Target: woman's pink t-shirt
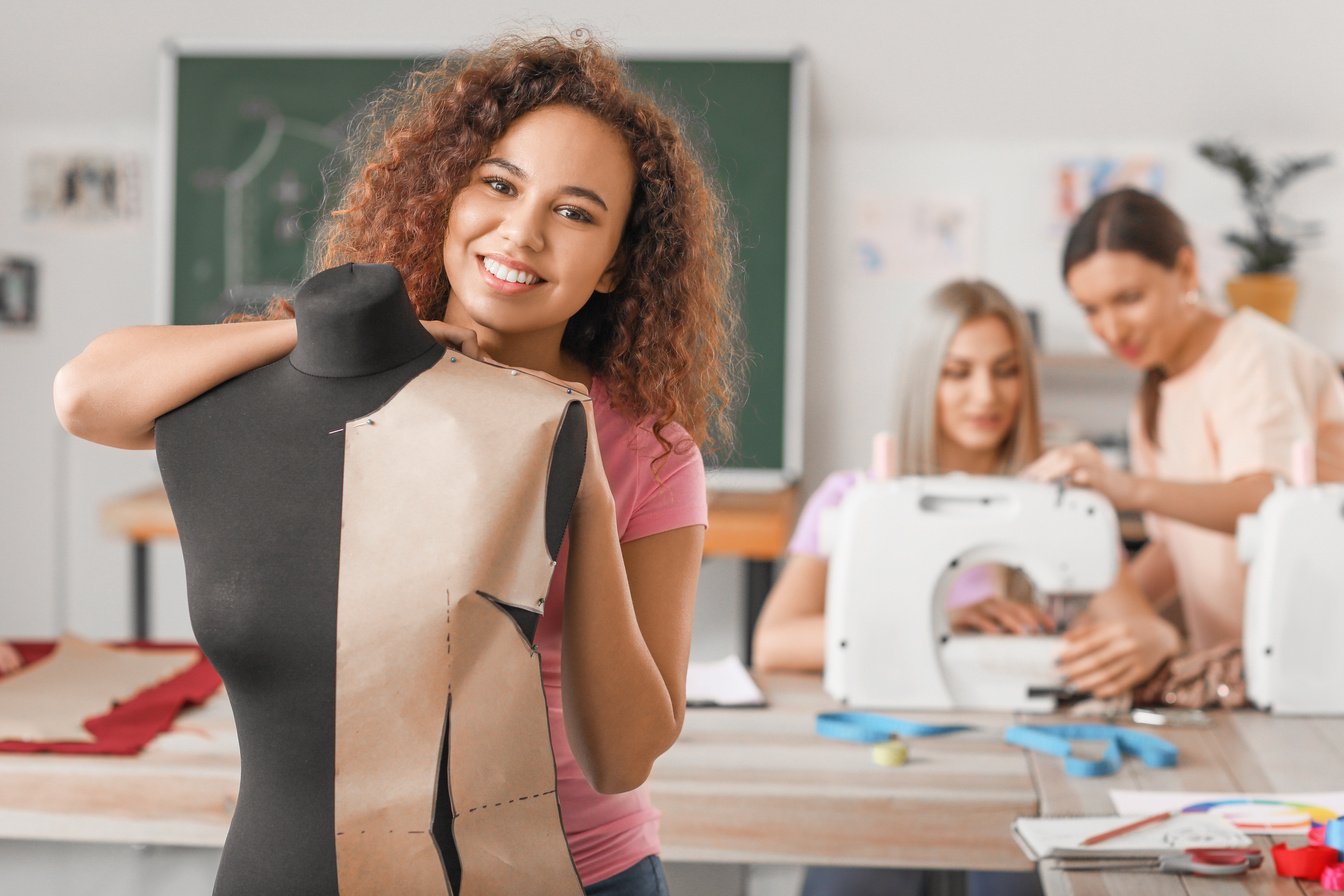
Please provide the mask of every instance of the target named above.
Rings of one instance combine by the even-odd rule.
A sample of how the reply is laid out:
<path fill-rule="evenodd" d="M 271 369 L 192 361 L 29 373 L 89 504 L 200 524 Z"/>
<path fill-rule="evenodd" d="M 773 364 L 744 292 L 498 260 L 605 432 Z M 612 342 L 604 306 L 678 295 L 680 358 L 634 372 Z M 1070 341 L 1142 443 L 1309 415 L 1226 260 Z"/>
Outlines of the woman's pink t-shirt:
<path fill-rule="evenodd" d="M 603 880 L 660 851 L 658 832 L 659 813 L 652 805 L 646 785 L 624 794 L 602 795 L 590 786 L 579 767 L 566 737 L 561 696 L 561 649 L 568 543 L 565 539 L 546 598 L 545 611 L 536 633 L 557 773 L 557 792 L 566 838 L 584 886 Z M 647 423 L 635 423 L 612 407 L 602 382 L 595 378 L 590 392 L 603 467 L 614 498 L 619 540 L 623 543 L 687 526 L 708 524 L 705 474 L 701 454 L 684 430 L 673 425 L 663 432 L 676 448 L 653 469 L 650 462 L 664 451 Z"/>

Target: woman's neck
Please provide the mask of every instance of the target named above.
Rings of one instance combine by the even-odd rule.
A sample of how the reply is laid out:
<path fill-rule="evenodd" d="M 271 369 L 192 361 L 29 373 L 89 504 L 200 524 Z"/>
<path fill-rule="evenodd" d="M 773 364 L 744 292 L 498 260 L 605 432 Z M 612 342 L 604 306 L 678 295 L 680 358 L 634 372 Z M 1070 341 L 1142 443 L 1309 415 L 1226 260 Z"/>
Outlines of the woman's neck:
<path fill-rule="evenodd" d="M 503 333 L 478 325 L 460 310 L 460 306 L 450 298 L 445 316 L 446 323 L 476 331 L 481 350 L 495 362 L 509 366 L 541 371 L 561 380 L 581 383 L 586 389 L 591 387 L 593 375 L 590 368 L 561 347 L 564 325 L 548 329 L 524 333 Z"/>
<path fill-rule="evenodd" d="M 297 371 L 315 376 L 341 378 L 365 376 L 387 371 L 413 360 L 438 344 L 418 320 L 399 273 L 392 266 L 347 264 L 315 274 L 301 286 L 294 300 L 298 343 L 288 359 Z"/>
<path fill-rule="evenodd" d="M 1213 344 L 1223 323 L 1223 318 L 1203 307 L 1192 309 L 1192 315 L 1180 337 L 1175 344 L 1171 353 L 1159 366 L 1168 377 L 1176 376 L 1189 369 L 1200 360 Z"/>
<path fill-rule="evenodd" d="M 937 447 L 937 460 L 939 469 L 944 473 L 962 473 L 976 475 L 991 475 L 998 472 L 1000 463 L 999 452 L 995 450 L 970 449 L 940 436 Z"/>

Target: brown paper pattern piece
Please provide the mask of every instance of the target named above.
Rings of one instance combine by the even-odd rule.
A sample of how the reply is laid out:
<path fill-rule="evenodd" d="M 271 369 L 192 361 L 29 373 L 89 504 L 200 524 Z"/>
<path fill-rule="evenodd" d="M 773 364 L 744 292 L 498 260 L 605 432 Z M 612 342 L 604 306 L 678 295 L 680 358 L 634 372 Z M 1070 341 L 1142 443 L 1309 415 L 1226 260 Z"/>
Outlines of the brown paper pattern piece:
<path fill-rule="evenodd" d="M 188 669 L 201 659 L 198 650 L 150 650 L 107 647 L 65 634 L 49 656 L 0 680 L 0 740 L 92 743 L 96 739 L 84 726 L 85 720 L 106 714 L 116 705 L 128 701 L 141 692 Z"/>
<path fill-rule="evenodd" d="M 564 839 L 556 790 L 556 777 L 538 655 L 510 616 L 482 595 L 470 594 L 457 601 L 452 612 L 453 695 L 449 731 L 449 782 L 454 812 L 454 831 L 462 866 L 463 896 L 508 892 L 512 896 L 551 896 L 580 890 L 577 874 Z"/>
<path fill-rule="evenodd" d="M 559 423 L 571 400 L 587 398 L 548 381 L 447 353 L 436 365 L 412 381 L 374 414 L 346 425 L 337 624 L 335 834 L 341 896 L 394 893 L 436 896 L 450 892 L 443 860 L 432 835 L 450 685 L 448 646 L 450 605 L 462 595 L 485 591 L 512 605 L 538 611 L 553 569 L 546 549 L 544 520 L 549 457 Z M 541 702 L 540 718 L 553 790 L 554 776 L 539 676 L 528 679 Z M 515 892 L 511 878 L 475 893 Z M 558 819 L 547 833 L 568 854 Z"/>

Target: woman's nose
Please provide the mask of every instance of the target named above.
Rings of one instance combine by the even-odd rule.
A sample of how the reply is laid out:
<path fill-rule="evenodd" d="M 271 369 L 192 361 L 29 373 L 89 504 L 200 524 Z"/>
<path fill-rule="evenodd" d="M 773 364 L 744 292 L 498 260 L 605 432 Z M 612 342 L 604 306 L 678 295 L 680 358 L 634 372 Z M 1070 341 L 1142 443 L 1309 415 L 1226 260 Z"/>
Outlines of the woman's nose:
<path fill-rule="evenodd" d="M 995 382 L 991 371 L 986 370 L 977 373 L 970 378 L 971 396 L 976 402 L 983 403 L 991 402 L 996 397 Z"/>
<path fill-rule="evenodd" d="M 542 224 L 542 209 L 524 201 L 520 201 L 511 205 L 510 209 L 500 224 L 499 231 L 502 236 L 515 246 L 533 251 L 540 251 L 544 246 L 544 236 Z"/>
<path fill-rule="evenodd" d="M 1107 343 L 1114 344 L 1119 341 L 1119 328 L 1116 316 L 1110 309 L 1097 312 L 1093 319 L 1093 326 L 1097 335 Z"/>

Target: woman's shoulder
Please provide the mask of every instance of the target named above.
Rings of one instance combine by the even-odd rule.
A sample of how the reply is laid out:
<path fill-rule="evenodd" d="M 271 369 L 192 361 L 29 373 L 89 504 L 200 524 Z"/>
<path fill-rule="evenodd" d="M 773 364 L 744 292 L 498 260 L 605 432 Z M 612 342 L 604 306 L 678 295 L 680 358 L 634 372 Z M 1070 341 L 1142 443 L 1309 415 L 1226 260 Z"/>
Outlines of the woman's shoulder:
<path fill-rule="evenodd" d="M 704 469 L 699 447 L 684 427 L 672 421 L 658 429 L 651 417 L 638 418 L 613 405 L 601 379 L 595 377 L 590 392 L 597 436 L 610 480 L 614 463 L 632 475 L 644 470 L 662 477 L 669 473 L 690 466 Z"/>
<path fill-rule="evenodd" d="M 852 469 L 846 469 L 833 472 L 827 476 L 813 493 L 808 503 L 826 506 L 835 506 L 861 481 L 865 478 L 865 474 L 860 470 Z"/>
<path fill-rule="evenodd" d="M 1244 374 L 1264 370 L 1268 367 L 1281 367 L 1288 369 L 1305 366 L 1332 366 L 1328 356 L 1322 349 L 1288 327 L 1253 309 L 1242 308 L 1225 320 L 1222 334 L 1220 359 L 1225 370 L 1237 370 Z"/>

